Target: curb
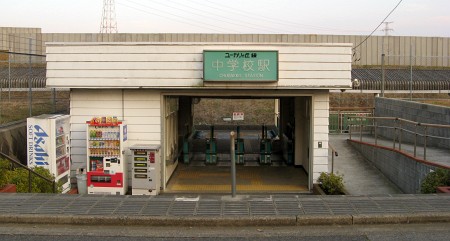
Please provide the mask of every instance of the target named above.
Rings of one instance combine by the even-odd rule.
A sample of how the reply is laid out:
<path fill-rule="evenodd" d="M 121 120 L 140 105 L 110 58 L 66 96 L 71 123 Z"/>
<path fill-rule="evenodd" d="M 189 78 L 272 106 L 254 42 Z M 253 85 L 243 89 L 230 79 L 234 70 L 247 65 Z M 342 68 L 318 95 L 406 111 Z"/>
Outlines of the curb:
<path fill-rule="evenodd" d="M 424 213 L 402 214 L 366 214 L 344 215 L 309 215 L 287 216 L 238 216 L 234 217 L 182 216 L 122 216 L 106 215 L 102 216 L 84 215 L 78 215 L 18 214 L 0 214 L 0 223 L 44 224 L 88 225 L 98 225 L 139 226 L 143 225 L 148 226 L 200 226 L 204 227 L 223 226 L 301 226 L 324 225 L 358 225 L 381 224 L 396 224 L 423 223 L 450 222 L 450 212 L 444 212 L 442 213 Z"/>
<path fill-rule="evenodd" d="M 100 224 L 105 225 L 134 226 L 140 225 L 153 226 L 295 226 L 297 222 L 296 216 L 247 216 L 225 217 L 212 217 L 188 216 L 184 217 L 168 216 L 111 216 L 113 215 L 97 216 L 88 215 L 84 216 L 78 215 L 58 215 L 20 214 L 16 215 L 12 214 L 0 214 L 0 223 L 13 223 L 36 224 L 59 224 L 94 225 Z"/>

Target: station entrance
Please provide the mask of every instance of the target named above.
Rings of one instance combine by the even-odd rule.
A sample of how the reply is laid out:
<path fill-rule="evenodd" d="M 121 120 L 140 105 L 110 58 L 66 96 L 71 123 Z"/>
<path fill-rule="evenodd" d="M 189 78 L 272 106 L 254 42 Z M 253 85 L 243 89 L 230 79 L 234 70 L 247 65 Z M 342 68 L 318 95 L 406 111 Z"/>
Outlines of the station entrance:
<path fill-rule="evenodd" d="M 164 193 L 207 193 L 222 194 L 231 192 L 231 132 L 235 133 L 234 155 L 236 164 L 236 189 L 238 194 L 255 193 L 309 193 L 310 187 L 310 158 L 311 112 L 311 96 L 288 96 L 284 97 L 248 96 L 182 96 L 166 95 L 164 99 L 164 154 L 166 158 L 165 179 Z"/>

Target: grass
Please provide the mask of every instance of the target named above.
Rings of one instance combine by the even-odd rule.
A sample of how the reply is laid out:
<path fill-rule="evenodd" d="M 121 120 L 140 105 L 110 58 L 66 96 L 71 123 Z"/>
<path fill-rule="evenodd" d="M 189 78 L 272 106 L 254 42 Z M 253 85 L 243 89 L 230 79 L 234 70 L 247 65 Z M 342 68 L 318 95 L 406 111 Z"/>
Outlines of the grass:
<path fill-rule="evenodd" d="M 11 122 L 25 119 L 30 116 L 29 102 L 28 91 L 17 91 L 9 93 L 4 91 L 1 93 L 0 112 L 0 124 L 3 124 Z M 32 116 L 49 113 L 69 113 L 69 91 L 56 91 L 56 105 L 54 105 L 53 100 L 52 91 L 36 91 L 32 93 Z"/>

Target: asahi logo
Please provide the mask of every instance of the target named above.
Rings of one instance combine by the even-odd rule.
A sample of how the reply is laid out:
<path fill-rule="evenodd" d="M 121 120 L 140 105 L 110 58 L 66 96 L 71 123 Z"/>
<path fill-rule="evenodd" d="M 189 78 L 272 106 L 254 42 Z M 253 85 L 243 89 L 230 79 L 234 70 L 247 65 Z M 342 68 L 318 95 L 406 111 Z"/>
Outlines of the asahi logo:
<path fill-rule="evenodd" d="M 48 137 L 47 133 L 38 125 L 29 125 L 28 128 L 28 137 L 29 135 L 28 141 L 29 161 L 31 165 L 32 165 L 34 161 L 34 165 L 44 166 L 45 165 L 49 165 L 48 161 L 47 163 L 48 155 L 47 151 L 45 147 L 46 140 L 47 142 Z"/>

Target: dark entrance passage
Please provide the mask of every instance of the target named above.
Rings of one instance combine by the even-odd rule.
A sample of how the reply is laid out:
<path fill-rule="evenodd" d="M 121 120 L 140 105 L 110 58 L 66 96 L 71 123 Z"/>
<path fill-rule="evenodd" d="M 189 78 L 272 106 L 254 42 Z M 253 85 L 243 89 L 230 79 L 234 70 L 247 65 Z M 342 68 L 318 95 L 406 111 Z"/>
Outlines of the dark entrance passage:
<path fill-rule="evenodd" d="M 308 160 L 296 161 L 294 136 L 299 133 L 307 135 L 309 126 L 303 113 L 308 113 L 311 107 L 300 107 L 310 105 L 309 98 L 285 98 L 277 99 L 249 97 L 245 99 L 226 98 L 220 99 L 209 97 L 205 99 L 194 97 L 187 97 L 179 96 L 179 110 L 177 116 L 179 153 L 174 171 L 167 176 L 164 193 L 231 193 L 231 164 L 230 131 L 236 132 L 235 158 L 237 165 L 236 175 L 237 194 L 254 193 L 309 193 L 310 179 L 307 169 L 304 165 Z M 308 149 L 304 141 L 308 138 L 299 138 L 304 145 L 300 147 L 299 153 L 305 153 Z M 245 121 L 234 119 L 235 112 L 245 114 Z M 305 130 L 295 134 L 298 124 L 304 124 L 297 130 Z M 200 103 L 205 105 L 200 108 L 196 107 Z M 170 130 L 169 122 L 165 129 Z M 296 110 L 296 105 L 302 112 Z"/>
<path fill-rule="evenodd" d="M 237 165 L 237 193 L 308 193 L 308 176 L 302 167 L 296 167 L 292 165 L 288 165 L 283 158 L 281 143 L 275 126 L 270 126 L 266 128 L 266 136 L 270 141 L 272 146 L 269 164 L 261 163 L 260 158 L 261 157 L 260 142 L 262 134 L 262 127 L 258 126 L 241 126 L 240 136 L 243 140 L 245 153 L 243 156 L 243 162 Z M 205 162 L 207 145 L 207 140 L 211 135 L 211 128 L 208 126 L 196 126 L 197 130 L 190 140 L 190 150 L 192 154 L 187 163 L 180 161 L 176 170 L 169 181 L 165 192 L 178 193 L 231 193 L 231 178 L 230 167 L 231 163 L 230 146 L 230 133 L 232 130 L 236 131 L 237 126 L 215 126 L 214 131 L 214 135 L 217 145 L 217 160 L 214 164 Z"/>

